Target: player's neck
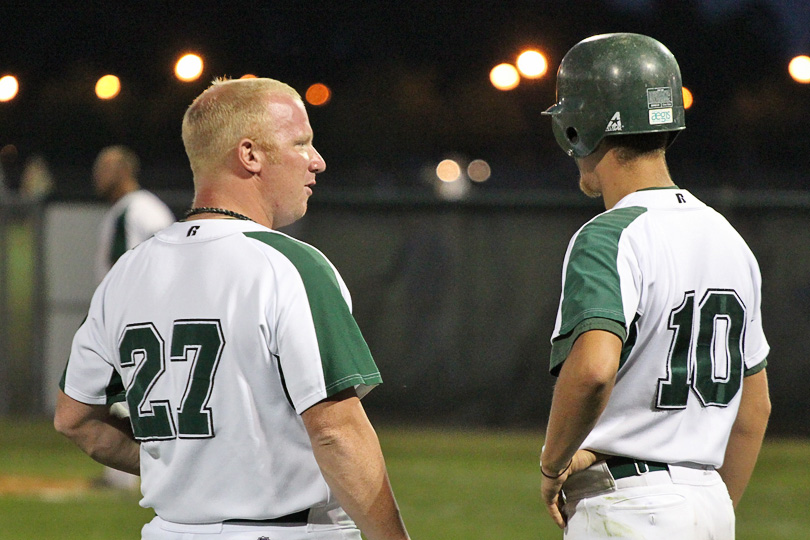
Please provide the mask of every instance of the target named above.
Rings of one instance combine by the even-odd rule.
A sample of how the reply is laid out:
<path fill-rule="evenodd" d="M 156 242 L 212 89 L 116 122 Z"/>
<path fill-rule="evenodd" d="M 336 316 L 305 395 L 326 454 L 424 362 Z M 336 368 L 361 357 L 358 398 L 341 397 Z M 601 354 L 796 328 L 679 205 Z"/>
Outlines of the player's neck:
<path fill-rule="evenodd" d="M 670 187 L 674 186 L 663 154 L 652 157 L 639 158 L 627 163 L 620 163 L 609 153 L 600 165 L 606 165 L 600 172 L 602 176 L 602 195 L 606 209 L 610 209 L 623 198 L 631 193 L 647 188 L 664 187 Z"/>
<path fill-rule="evenodd" d="M 214 208 L 231 211 L 245 216 L 257 223 L 271 228 L 272 221 L 268 221 L 266 214 L 259 204 L 255 202 L 257 198 L 235 195 L 226 189 L 218 189 L 208 184 L 203 184 L 204 187 L 198 187 L 191 208 Z M 202 215 L 189 217 L 190 220 L 197 219 L 225 218 L 228 216 L 212 214 L 200 214 Z"/>
<path fill-rule="evenodd" d="M 140 189 L 140 186 L 137 181 L 131 178 L 126 178 L 117 183 L 114 188 L 110 193 L 109 199 L 113 204 L 129 194 Z"/>

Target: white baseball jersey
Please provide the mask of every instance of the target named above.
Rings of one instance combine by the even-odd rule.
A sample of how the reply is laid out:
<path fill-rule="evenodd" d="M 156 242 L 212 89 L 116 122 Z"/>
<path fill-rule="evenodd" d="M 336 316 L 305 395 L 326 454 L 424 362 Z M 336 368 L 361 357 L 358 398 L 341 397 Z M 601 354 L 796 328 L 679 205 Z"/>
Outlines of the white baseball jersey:
<path fill-rule="evenodd" d="M 559 370 L 577 336 L 590 329 L 610 330 L 625 340 L 614 389 L 605 411 L 581 447 L 609 454 L 670 463 L 689 462 L 719 467 L 723 462 L 727 441 L 740 404 L 742 378 L 763 369 L 769 348 L 763 332 L 760 311 L 760 272 L 755 258 L 742 238 L 721 215 L 700 201 L 688 191 L 674 188 L 641 190 L 624 197 L 614 208 L 597 216 L 581 228 L 571 240 L 564 260 L 563 291 L 552 341 L 552 373 Z"/>
<path fill-rule="evenodd" d="M 96 280 L 100 282 L 112 266 L 123 253 L 149 238 L 158 231 L 170 225 L 175 221 L 175 217 L 167 205 L 152 193 L 146 190 L 137 190 L 126 195 L 117 201 L 105 214 L 100 227 L 99 236 L 99 243 L 96 255 Z"/>
<path fill-rule="evenodd" d="M 104 404 L 119 399 L 125 388 L 134 432 L 141 443 L 142 506 L 154 508 L 159 517 L 177 523 L 210 523 L 233 519 L 268 519 L 335 502 L 318 467 L 300 414 L 318 401 L 353 386 L 361 397 L 382 380 L 351 312 L 350 294 L 337 271 L 321 252 L 304 243 L 251 222 L 219 219 L 175 223 L 121 257 L 94 294 L 87 318 L 75 337 L 62 385 L 66 394 L 86 404 Z"/>

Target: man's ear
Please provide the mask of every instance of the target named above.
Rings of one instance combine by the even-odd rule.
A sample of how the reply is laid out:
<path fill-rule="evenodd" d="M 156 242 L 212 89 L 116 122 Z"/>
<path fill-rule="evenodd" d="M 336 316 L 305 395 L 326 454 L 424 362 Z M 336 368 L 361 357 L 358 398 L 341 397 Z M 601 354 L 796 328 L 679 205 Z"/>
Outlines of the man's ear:
<path fill-rule="evenodd" d="M 248 138 L 243 138 L 239 143 L 237 149 L 237 159 L 244 169 L 251 174 L 255 174 L 261 172 L 261 165 L 258 154 L 259 150 L 258 146 L 255 141 Z"/>

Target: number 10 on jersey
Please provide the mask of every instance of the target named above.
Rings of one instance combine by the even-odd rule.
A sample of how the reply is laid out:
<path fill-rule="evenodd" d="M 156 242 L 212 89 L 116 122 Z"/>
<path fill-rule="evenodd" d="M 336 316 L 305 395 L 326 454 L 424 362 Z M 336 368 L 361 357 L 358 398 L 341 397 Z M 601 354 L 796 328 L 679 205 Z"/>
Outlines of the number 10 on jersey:
<path fill-rule="evenodd" d="M 695 291 L 686 292 L 682 304 L 672 310 L 669 319 L 669 328 L 673 333 L 667 363 L 667 378 L 658 381 L 657 409 L 681 409 L 686 407 L 691 388 L 703 407 L 715 406 L 726 407 L 740 390 L 742 382 L 743 362 L 743 339 L 746 320 L 745 306 L 734 290 L 709 290 L 700 302 L 695 315 Z"/>

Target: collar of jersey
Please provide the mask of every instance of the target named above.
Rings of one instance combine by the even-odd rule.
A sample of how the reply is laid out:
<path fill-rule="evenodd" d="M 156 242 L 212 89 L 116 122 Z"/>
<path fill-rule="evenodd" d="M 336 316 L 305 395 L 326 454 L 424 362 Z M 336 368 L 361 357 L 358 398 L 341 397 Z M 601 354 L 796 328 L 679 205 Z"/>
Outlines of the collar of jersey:
<path fill-rule="evenodd" d="M 675 186 L 669 186 L 665 187 L 647 188 L 633 192 L 627 195 L 619 201 L 611 210 L 620 208 L 633 207 L 635 206 L 649 208 L 673 208 L 677 207 L 686 208 L 694 208 L 706 205 L 703 202 L 696 198 L 687 190 L 679 188 Z M 679 191 L 685 195 L 685 203 L 678 204 L 672 191 Z"/>
<path fill-rule="evenodd" d="M 674 186 L 656 186 L 645 188 L 643 188 L 636 191 L 638 192 L 648 191 L 665 190 L 676 190 L 681 189 L 676 185 L 672 185 Z"/>
<path fill-rule="evenodd" d="M 246 221 L 234 219 L 225 219 L 213 218 L 188 221 L 179 221 L 155 235 L 162 240 L 170 242 L 180 241 L 185 242 L 203 242 L 237 233 L 249 231 L 266 231 L 277 232 L 252 221 Z M 190 234 L 189 229 L 196 226 L 197 230 Z"/>

